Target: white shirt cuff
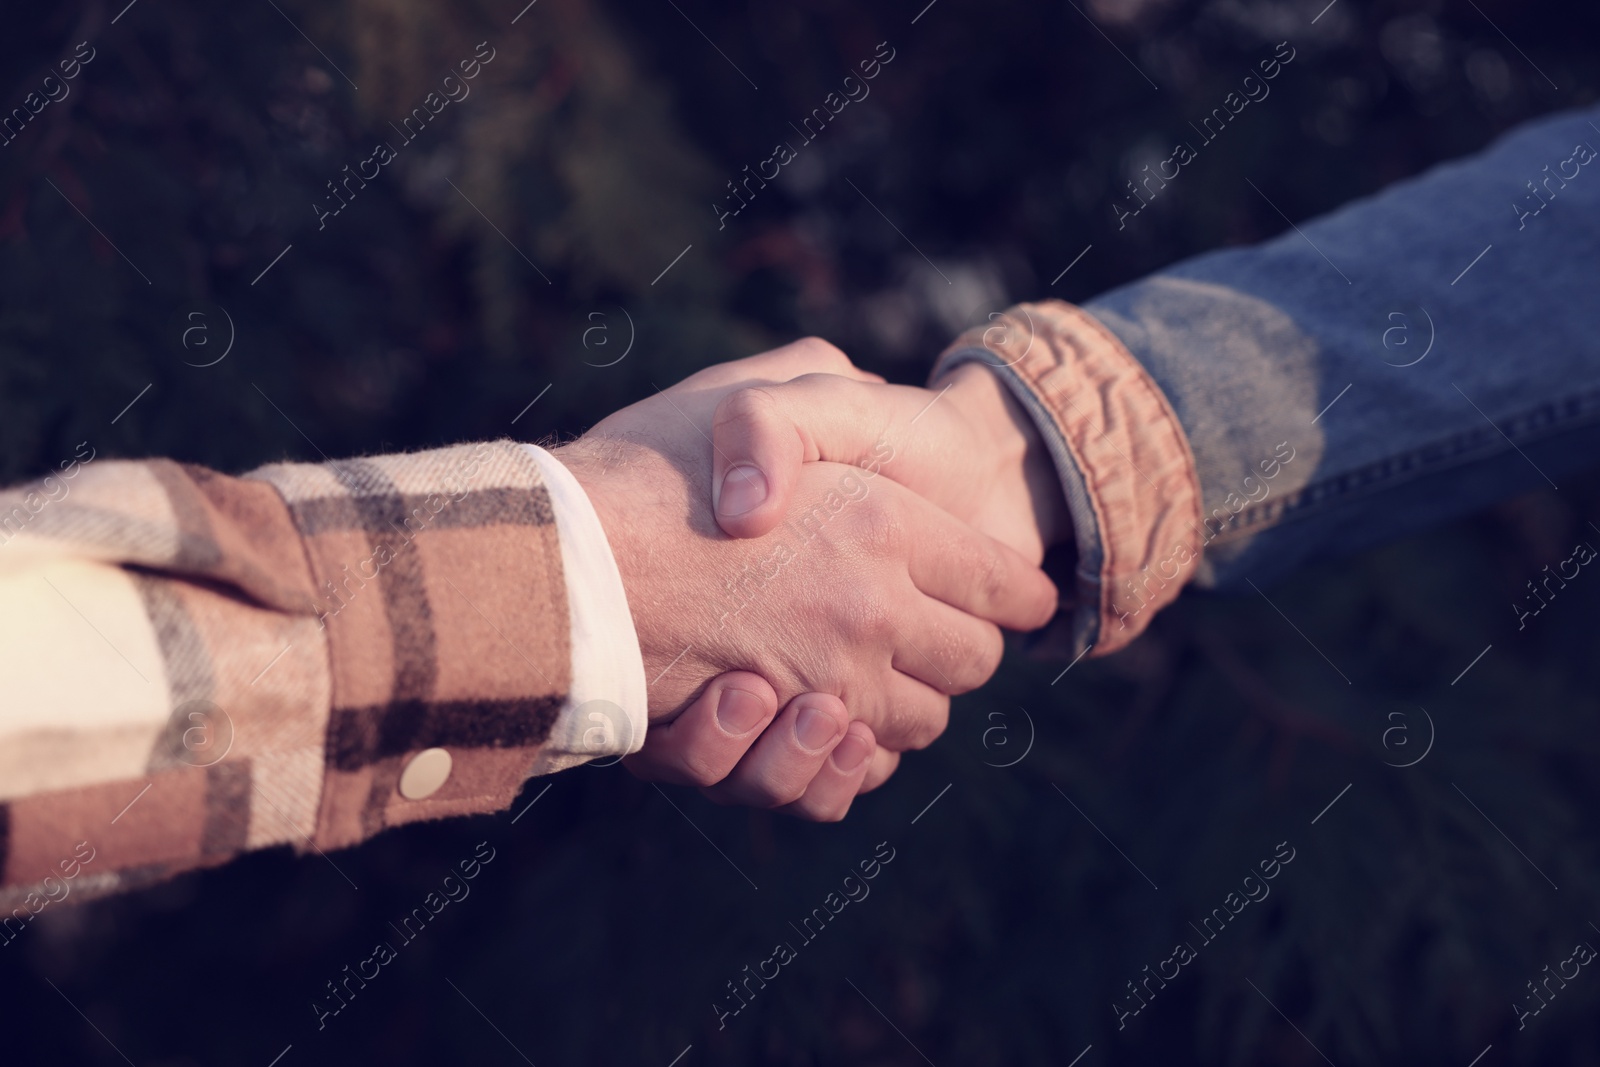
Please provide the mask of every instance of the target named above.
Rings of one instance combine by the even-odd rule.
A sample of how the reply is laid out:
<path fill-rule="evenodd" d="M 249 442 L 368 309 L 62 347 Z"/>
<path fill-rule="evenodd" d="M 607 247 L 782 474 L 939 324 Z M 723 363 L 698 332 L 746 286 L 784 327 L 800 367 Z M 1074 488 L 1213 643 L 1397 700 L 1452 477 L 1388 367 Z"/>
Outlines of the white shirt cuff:
<path fill-rule="evenodd" d="M 570 618 L 572 681 L 569 695 L 537 757 L 531 774 L 545 774 L 606 757 L 612 762 L 643 747 L 648 719 L 647 689 L 642 655 L 619 571 L 596 512 L 579 482 L 559 460 L 540 447 L 525 443 L 523 447 L 540 467 L 552 504 L 560 544 Z"/>

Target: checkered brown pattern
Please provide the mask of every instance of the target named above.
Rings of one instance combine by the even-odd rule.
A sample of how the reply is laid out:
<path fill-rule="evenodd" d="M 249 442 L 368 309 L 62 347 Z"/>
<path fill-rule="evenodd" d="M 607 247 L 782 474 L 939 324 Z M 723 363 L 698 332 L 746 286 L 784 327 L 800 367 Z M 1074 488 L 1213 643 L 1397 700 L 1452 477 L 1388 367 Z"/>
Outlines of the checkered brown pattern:
<path fill-rule="evenodd" d="M 571 663 L 567 604 L 558 538 L 548 494 L 532 457 L 511 441 L 319 464 L 279 464 L 237 478 L 163 460 L 98 463 L 84 469 L 70 497 L 43 510 L 1 550 L 39 559 L 103 564 L 113 582 L 131 581 L 164 672 L 143 680 L 163 691 L 154 702 L 129 672 L 130 711 L 115 729 L 34 728 L 3 739 L 13 751 L 0 765 L 0 913 L 29 916 L 29 893 L 49 875 L 59 879 L 80 840 L 96 853 L 78 877 L 74 898 L 144 884 L 275 843 L 330 851 L 408 821 L 503 809 L 514 798 L 569 691 Z M 455 764 L 446 785 L 424 800 L 406 800 L 396 789 L 400 772 L 414 753 L 435 746 L 449 749 Z M 21 492 L 0 494 L 0 512 Z"/>

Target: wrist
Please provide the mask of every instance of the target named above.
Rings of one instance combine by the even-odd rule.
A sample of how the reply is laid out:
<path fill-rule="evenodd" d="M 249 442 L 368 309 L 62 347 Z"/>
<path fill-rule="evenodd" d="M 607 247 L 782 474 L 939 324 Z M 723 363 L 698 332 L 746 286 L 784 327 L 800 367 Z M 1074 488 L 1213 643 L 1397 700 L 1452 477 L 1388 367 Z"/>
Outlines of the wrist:
<path fill-rule="evenodd" d="M 1036 422 L 993 369 L 975 362 L 961 364 L 932 384 L 937 389 L 949 385 L 952 401 L 972 421 L 984 440 L 988 453 L 996 458 L 997 484 L 1010 484 L 1013 492 L 1024 495 L 1044 551 L 1071 541 L 1072 528 L 1066 500 L 1056 469 Z"/>
<path fill-rule="evenodd" d="M 678 471 L 654 450 L 630 440 L 592 433 L 549 452 L 570 472 L 588 497 L 610 548 L 633 623 L 647 679 L 655 679 L 648 688 L 648 717 L 651 722 L 673 717 L 689 697 L 694 686 L 679 683 L 694 675 L 695 656 L 686 656 L 682 610 L 662 610 L 666 604 L 681 605 L 681 589 L 664 596 L 660 563 L 653 550 L 660 534 L 648 516 L 675 512 L 687 490 Z M 684 669 L 658 686 L 663 673 L 682 658 Z"/>

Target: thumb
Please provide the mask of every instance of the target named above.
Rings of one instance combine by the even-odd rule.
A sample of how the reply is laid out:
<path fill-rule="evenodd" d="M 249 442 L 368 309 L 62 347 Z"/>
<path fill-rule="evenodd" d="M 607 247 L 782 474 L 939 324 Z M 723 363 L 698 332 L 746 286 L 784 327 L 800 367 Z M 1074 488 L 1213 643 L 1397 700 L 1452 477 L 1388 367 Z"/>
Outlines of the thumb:
<path fill-rule="evenodd" d="M 775 528 L 787 512 L 804 462 L 824 461 L 861 466 L 875 473 L 897 453 L 888 441 L 909 445 L 918 429 L 926 446 L 897 465 L 895 479 L 938 503 L 941 476 L 949 473 L 949 448 L 960 436 L 951 432 L 949 409 L 934 409 L 927 390 L 856 380 L 840 375 L 811 373 L 780 383 L 741 389 L 722 398 L 713 420 L 713 503 L 719 526 L 733 538 L 759 537 Z M 929 421 L 919 428 L 913 424 L 930 411 Z"/>
<path fill-rule="evenodd" d="M 723 531 L 735 538 L 759 537 L 775 528 L 787 511 L 803 463 L 811 458 L 805 437 L 771 392 L 761 387 L 749 387 L 732 392 L 720 402 L 713 418 L 713 446 L 712 498 L 715 516 Z"/>

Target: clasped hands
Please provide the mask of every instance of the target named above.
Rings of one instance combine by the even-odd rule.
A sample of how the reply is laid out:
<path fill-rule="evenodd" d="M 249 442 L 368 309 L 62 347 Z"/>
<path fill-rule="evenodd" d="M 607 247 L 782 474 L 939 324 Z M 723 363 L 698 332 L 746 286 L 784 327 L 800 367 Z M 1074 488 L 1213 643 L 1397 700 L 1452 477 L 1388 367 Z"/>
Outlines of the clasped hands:
<path fill-rule="evenodd" d="M 885 384 L 824 341 L 807 338 L 763 354 L 709 368 L 604 419 L 586 435 L 554 453 L 585 487 L 619 566 L 649 677 L 649 727 L 643 749 L 625 761 L 640 778 L 698 786 L 715 801 L 778 808 L 818 821 L 842 818 L 854 797 L 881 784 L 896 768 L 900 752 L 928 745 L 947 725 L 950 696 L 974 689 L 993 675 L 1003 652 L 1001 629 L 1028 630 L 1044 625 L 1056 611 L 1057 591 L 1038 565 L 1066 530 L 1065 499 L 1034 425 L 992 371 L 975 363 L 956 368 L 931 390 Z"/>

